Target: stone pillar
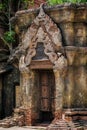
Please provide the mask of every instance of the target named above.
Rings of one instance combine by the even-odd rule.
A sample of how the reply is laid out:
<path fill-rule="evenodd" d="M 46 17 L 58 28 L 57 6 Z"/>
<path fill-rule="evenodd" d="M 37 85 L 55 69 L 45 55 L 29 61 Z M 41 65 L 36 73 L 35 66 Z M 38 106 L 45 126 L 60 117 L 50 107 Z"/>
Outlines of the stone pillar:
<path fill-rule="evenodd" d="M 55 80 L 55 118 L 60 119 L 62 116 L 63 102 L 63 96 L 64 82 L 64 70 L 63 69 L 61 70 L 54 70 Z"/>
<path fill-rule="evenodd" d="M 72 104 L 73 98 L 72 100 L 73 96 L 72 93 L 74 86 L 74 78 L 75 76 L 73 72 L 74 72 L 73 67 L 71 66 L 68 67 L 68 72 L 66 76 L 67 76 L 68 83 L 67 81 L 66 83 L 68 91 L 66 96 L 67 100 L 67 107 L 69 110 L 72 106 Z"/>
<path fill-rule="evenodd" d="M 20 78 L 21 93 L 21 105 L 23 106 L 25 113 L 25 125 L 32 125 L 33 122 L 32 117 L 32 90 L 34 83 L 33 85 L 34 81 L 34 73 L 33 72 L 29 70 L 30 71 L 25 71 L 21 72 L 21 77 L 20 75 L 21 80 Z"/>

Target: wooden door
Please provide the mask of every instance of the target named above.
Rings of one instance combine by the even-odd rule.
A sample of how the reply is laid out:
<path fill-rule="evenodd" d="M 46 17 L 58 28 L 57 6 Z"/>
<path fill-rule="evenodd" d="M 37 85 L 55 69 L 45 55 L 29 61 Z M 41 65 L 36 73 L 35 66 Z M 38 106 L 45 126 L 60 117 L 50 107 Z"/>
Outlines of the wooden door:
<path fill-rule="evenodd" d="M 52 111 L 52 107 L 54 106 L 54 98 L 55 84 L 54 76 L 53 71 L 49 70 L 42 70 L 44 71 L 40 71 L 40 87 L 41 93 L 40 91 L 41 99 L 41 108 L 40 106 L 41 110 L 42 111 L 46 111 L 44 112 L 51 111 Z"/>

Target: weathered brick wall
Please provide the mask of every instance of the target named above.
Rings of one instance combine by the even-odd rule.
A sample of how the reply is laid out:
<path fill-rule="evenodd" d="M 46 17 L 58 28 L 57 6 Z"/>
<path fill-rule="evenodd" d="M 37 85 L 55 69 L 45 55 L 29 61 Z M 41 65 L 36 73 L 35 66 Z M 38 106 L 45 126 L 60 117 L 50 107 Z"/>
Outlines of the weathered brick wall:
<path fill-rule="evenodd" d="M 34 0 L 35 5 L 40 5 L 41 3 L 45 3 L 47 1 L 45 0 Z"/>
<path fill-rule="evenodd" d="M 2 109 L 3 107 L 2 112 L 3 117 L 10 116 L 12 113 L 15 106 L 15 88 L 16 84 L 20 83 L 19 82 L 19 77 L 20 79 L 19 74 L 19 73 L 17 69 L 13 69 L 13 71 L 9 71 L 8 73 L 3 73 L 3 80 L 2 78 L 3 82 L 2 95 L 3 93 L 2 102 Z"/>
<path fill-rule="evenodd" d="M 41 3 L 46 3 L 46 0 L 34 0 L 34 5 L 28 7 L 31 8 L 35 8 L 39 7 Z"/>
<path fill-rule="evenodd" d="M 87 41 L 86 34 L 87 36 L 86 24 L 84 23 L 87 23 L 87 16 L 86 18 L 87 10 L 86 5 L 83 5 L 83 9 L 82 6 L 80 9 L 79 5 L 76 5 L 76 7 L 72 5 L 62 5 L 60 6 L 58 5 L 54 7 L 56 8 L 45 7 L 44 5 L 44 8 L 46 12 L 58 26 L 60 28 L 62 39 L 62 44 L 64 47 L 65 54 L 67 58 L 68 64 L 67 75 L 63 82 L 63 78 L 61 78 L 62 74 L 60 76 L 58 72 L 56 76 L 56 81 L 58 85 L 58 86 L 55 87 L 59 89 L 56 89 L 56 94 L 58 98 L 58 102 L 56 99 L 55 108 L 56 108 L 54 115 L 55 113 L 55 117 L 60 118 L 61 116 L 61 111 L 56 110 L 59 106 L 59 105 L 63 104 L 63 108 L 83 108 L 87 107 L 87 92 L 86 88 L 87 76 L 87 66 L 86 68 L 87 62 L 87 50 L 86 52 L 87 45 Z M 38 13 L 38 9 L 34 10 L 28 10 L 26 14 L 26 11 L 19 12 L 17 13 L 16 26 L 19 30 L 20 33 L 22 29 L 26 31 L 26 27 L 28 27 L 36 17 Z M 28 118 L 34 119 L 32 118 L 32 114 L 34 114 L 34 112 L 33 111 L 31 115 L 31 109 L 30 111 L 28 108 L 27 114 L 26 121 L 29 125 L 31 122 L 32 121 Z M 32 96 L 34 97 L 38 94 L 36 93 L 37 87 L 35 86 L 32 92 Z M 36 110 L 37 106 L 37 102 L 34 99 L 33 103 L 33 107 L 36 112 Z M 64 100 L 63 103 L 62 102 L 60 97 L 62 97 L 59 95 L 62 95 L 62 89 L 60 88 L 64 88 L 63 96 L 62 96 Z M 36 6 L 39 6 L 38 1 L 36 1 Z M 19 36 L 21 40 L 20 34 L 19 32 Z M 32 98 L 35 99 L 37 99 L 36 98 Z M 83 14 L 85 15 L 80 15 Z M 36 117 L 35 115 L 35 117 L 34 120 Z M 61 82 L 61 86 L 60 84 Z"/>

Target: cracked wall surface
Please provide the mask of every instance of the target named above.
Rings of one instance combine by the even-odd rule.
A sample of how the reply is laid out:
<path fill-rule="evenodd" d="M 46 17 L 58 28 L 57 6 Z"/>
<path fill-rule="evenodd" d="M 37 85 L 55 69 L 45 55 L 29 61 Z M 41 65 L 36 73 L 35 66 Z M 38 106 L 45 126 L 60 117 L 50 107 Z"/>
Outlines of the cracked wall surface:
<path fill-rule="evenodd" d="M 83 108 L 83 109 L 87 108 L 87 97 L 86 99 L 87 92 L 87 88 L 86 90 L 87 84 L 87 4 L 66 4 L 64 5 L 58 5 L 54 7 L 52 7 L 44 6 L 44 13 L 42 12 L 43 13 L 39 15 L 39 8 L 34 10 L 34 9 L 17 12 L 15 16 L 13 21 L 15 25 L 15 30 L 19 37 L 19 43 L 18 47 L 14 50 L 12 56 L 9 57 L 9 60 L 14 60 L 16 56 L 18 60 L 20 73 L 21 73 L 20 87 L 21 87 L 21 97 L 20 101 L 23 106 L 26 107 L 26 117 L 27 121 L 25 122 L 32 124 L 32 120 L 36 118 L 37 119 L 38 119 L 39 107 L 38 108 L 39 100 L 39 92 L 37 81 L 38 83 L 38 73 L 35 71 L 29 68 L 33 59 L 37 58 L 39 56 L 35 54 L 38 52 L 36 51 L 37 43 L 40 44 L 41 42 L 43 47 L 42 49 L 45 55 L 44 57 L 43 53 L 41 59 L 49 60 L 51 63 L 51 69 L 53 70 L 55 77 L 55 81 L 56 85 L 55 86 L 56 90 L 55 95 L 55 117 L 59 118 L 61 115 L 61 110 L 67 108 Z M 37 101 L 36 99 L 37 96 Z"/>

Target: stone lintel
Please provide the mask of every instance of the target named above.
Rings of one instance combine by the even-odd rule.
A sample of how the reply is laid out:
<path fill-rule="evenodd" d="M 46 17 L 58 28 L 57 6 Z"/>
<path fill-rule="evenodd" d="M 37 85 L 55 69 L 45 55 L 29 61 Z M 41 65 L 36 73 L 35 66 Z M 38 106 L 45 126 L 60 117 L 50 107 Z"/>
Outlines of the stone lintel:
<path fill-rule="evenodd" d="M 48 60 L 32 60 L 30 65 L 29 68 L 32 69 L 53 69 L 53 64 Z"/>

